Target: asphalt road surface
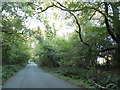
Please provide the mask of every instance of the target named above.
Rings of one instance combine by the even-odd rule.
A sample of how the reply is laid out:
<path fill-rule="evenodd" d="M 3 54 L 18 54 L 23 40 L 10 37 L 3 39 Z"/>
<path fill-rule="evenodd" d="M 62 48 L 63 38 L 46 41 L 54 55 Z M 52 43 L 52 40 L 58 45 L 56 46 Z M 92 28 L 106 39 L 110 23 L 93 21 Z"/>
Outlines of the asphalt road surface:
<path fill-rule="evenodd" d="M 77 88 L 77 87 L 69 83 L 54 76 L 46 72 L 45 72 L 38 67 L 35 63 L 32 62 L 30 63 L 23 69 L 17 73 L 14 75 L 16 76 L 14 76 L 5 83 L 2 88 Z"/>

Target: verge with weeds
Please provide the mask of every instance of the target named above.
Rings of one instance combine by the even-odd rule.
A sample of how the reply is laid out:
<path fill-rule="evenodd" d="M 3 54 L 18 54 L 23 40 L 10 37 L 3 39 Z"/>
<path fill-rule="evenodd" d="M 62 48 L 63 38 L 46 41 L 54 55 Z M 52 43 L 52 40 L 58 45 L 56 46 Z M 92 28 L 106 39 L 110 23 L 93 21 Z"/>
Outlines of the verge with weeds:
<path fill-rule="evenodd" d="M 25 64 L 17 65 L 19 64 L 15 65 L 17 64 L 13 65 L 3 65 L 2 68 L 2 83 L 3 83 L 11 77 L 17 72 L 25 66 Z"/>
<path fill-rule="evenodd" d="M 69 68 L 71 67 L 67 68 L 69 67 L 65 68 L 44 68 L 42 67 L 45 71 L 50 73 L 58 77 L 71 83 L 74 84 L 79 87 L 84 88 L 94 88 L 98 89 L 96 88 L 101 89 L 111 89 L 118 90 L 120 88 L 119 84 L 120 80 L 120 77 L 119 76 L 112 73 L 108 72 L 107 71 L 99 74 L 98 73 L 94 73 L 89 70 L 82 69 L 78 68 Z"/>

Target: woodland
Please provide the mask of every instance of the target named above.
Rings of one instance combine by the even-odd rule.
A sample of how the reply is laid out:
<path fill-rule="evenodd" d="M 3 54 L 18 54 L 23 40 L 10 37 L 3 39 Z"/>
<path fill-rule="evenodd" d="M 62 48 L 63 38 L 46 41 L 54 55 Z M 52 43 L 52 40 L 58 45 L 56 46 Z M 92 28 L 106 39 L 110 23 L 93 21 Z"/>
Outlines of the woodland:
<path fill-rule="evenodd" d="M 120 2 L 64 2 L 53 1 L 49 2 L 3 2 L 1 6 L 2 6 L 2 22 L 0 26 L 1 27 L 2 41 L 0 47 L 2 47 L 2 71 L 3 69 L 2 75 L 3 83 L 9 78 L 16 72 L 23 68 L 29 61 L 35 62 L 42 68 L 48 72 L 75 84 L 78 86 L 85 88 L 113 89 L 118 90 L 120 87 L 120 75 L 119 77 L 120 72 L 119 67 L 120 69 Z"/>

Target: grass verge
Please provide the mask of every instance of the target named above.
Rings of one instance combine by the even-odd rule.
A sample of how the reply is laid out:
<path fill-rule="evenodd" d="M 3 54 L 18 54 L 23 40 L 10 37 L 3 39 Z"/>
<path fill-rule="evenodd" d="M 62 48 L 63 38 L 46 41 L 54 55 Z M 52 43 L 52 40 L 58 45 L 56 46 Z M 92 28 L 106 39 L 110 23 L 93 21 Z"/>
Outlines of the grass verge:
<path fill-rule="evenodd" d="M 42 67 L 43 70 L 50 73 L 51 74 L 59 78 L 68 82 L 77 86 L 81 88 L 95 88 L 88 82 L 91 80 L 80 79 L 79 76 L 73 75 L 73 72 L 72 74 L 71 72 L 72 75 L 69 74 L 71 73 L 68 73 L 69 75 L 67 75 L 67 70 L 68 71 L 70 72 L 68 67 L 66 71 L 66 68 L 47 68 L 43 67 L 45 68 Z M 73 70 L 71 71 L 76 72 L 74 70 L 76 69 Z"/>
<path fill-rule="evenodd" d="M 87 70 L 79 68 L 73 68 L 69 67 L 65 68 L 47 68 L 43 67 L 45 68 L 42 67 L 42 69 L 58 77 L 71 83 L 79 87 L 84 88 L 91 88 L 100 89 L 98 90 L 103 89 L 107 89 L 111 90 L 109 89 L 119 90 L 120 88 L 119 84 L 120 80 L 120 76 L 117 73 L 105 71 L 106 72 L 96 73 L 92 72 L 89 70 Z"/>
<path fill-rule="evenodd" d="M 3 65 L 2 68 L 2 83 L 3 85 L 5 81 L 6 83 L 6 79 L 7 80 L 17 72 L 25 66 L 25 64 L 19 64 L 21 65 L 16 64 L 18 65 Z"/>

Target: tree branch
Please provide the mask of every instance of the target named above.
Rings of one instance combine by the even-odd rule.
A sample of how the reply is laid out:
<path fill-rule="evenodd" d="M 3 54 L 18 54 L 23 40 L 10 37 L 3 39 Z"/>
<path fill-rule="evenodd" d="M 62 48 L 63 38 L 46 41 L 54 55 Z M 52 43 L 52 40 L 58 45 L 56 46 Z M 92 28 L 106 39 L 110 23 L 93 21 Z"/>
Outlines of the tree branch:
<path fill-rule="evenodd" d="M 106 89 L 106 87 L 100 85 L 93 81 L 94 84 L 98 87 L 104 89 Z"/>
<path fill-rule="evenodd" d="M 67 8 L 58 2 L 57 2 L 61 7 L 60 7 L 56 5 L 54 6 L 62 10 L 67 11 L 73 16 L 79 29 L 78 33 L 79 35 L 79 37 L 82 43 L 88 46 L 90 45 L 88 44 L 87 43 L 83 41 L 81 34 L 81 27 L 79 22 L 77 18 L 73 13 L 68 10 L 67 9 Z M 64 7 L 66 9 L 63 9 Z M 61 8 L 62 6 L 63 8 Z"/>
<path fill-rule="evenodd" d="M 119 42 L 115 36 L 112 32 L 110 28 L 109 22 L 107 17 L 105 15 L 105 21 L 106 29 L 108 33 L 112 38 L 114 40 L 118 43 L 119 43 Z M 105 5 L 105 12 L 108 16 L 108 6 L 106 2 Z"/>
<path fill-rule="evenodd" d="M 89 45 L 83 41 L 81 34 L 81 27 L 77 18 L 74 14 L 70 12 L 74 17 L 76 21 L 77 26 L 78 24 L 79 32 L 78 30 L 79 37 L 81 41 L 82 42 L 84 42 L 82 43 L 88 46 L 89 46 Z"/>
<path fill-rule="evenodd" d="M 16 33 L 6 31 L 4 30 L 1 31 L 8 34 L 24 34 L 22 33 L 18 33 L 14 32 Z"/>
<path fill-rule="evenodd" d="M 98 8 L 100 7 L 94 8 L 96 7 L 91 7 L 87 6 L 89 7 L 86 6 L 82 8 L 73 10 L 67 8 L 58 2 L 56 1 L 60 6 L 65 8 L 67 9 L 62 9 L 68 11 L 75 12 L 87 9 L 92 9 L 96 11 L 94 12 L 95 14 L 97 10 L 97 12 L 98 12 L 104 16 L 105 17 L 110 17 L 111 19 L 111 16 L 110 15 L 106 15 L 105 12 L 104 14 L 102 10 L 101 12 Z M 94 14 L 92 15 L 94 16 Z M 92 16 L 91 15 L 91 17 L 92 17 Z"/>
<path fill-rule="evenodd" d="M 3 30 L 1 31 L 8 34 L 13 34 L 17 36 L 21 39 L 25 41 L 26 41 L 26 40 L 22 38 L 17 34 L 24 34 L 22 33 L 16 33 L 10 32 Z"/>
<path fill-rule="evenodd" d="M 89 20 L 91 20 L 96 13 L 96 10 L 92 15 Z"/>
<path fill-rule="evenodd" d="M 51 5 L 42 10 L 40 11 L 42 12 L 38 12 L 36 13 L 41 13 L 46 11 L 47 10 L 52 7 L 54 7 L 54 4 Z M 40 7 L 38 8 L 36 9 L 43 9 Z M 36 14 L 35 12 L 34 14 Z"/>
<path fill-rule="evenodd" d="M 41 11 L 41 12 L 37 12 L 37 13 L 41 13 L 47 10 L 48 8 L 54 7 L 54 6 L 64 11 L 66 11 L 69 12 L 74 18 L 79 29 L 78 34 L 79 34 L 79 37 L 82 43 L 86 45 L 89 46 L 89 44 L 86 43 L 83 40 L 81 35 L 81 27 L 77 18 L 71 11 L 71 10 L 69 10 L 67 8 L 58 2 L 57 2 L 60 6 L 57 6 L 57 5 L 53 4 L 47 7 L 48 7 Z M 60 6 L 61 6 L 61 7 Z"/>
<path fill-rule="evenodd" d="M 50 8 L 54 6 L 54 4 L 50 5 L 52 6 L 49 6 L 45 9 L 40 12 L 43 12 Z"/>
<path fill-rule="evenodd" d="M 9 31 L 2 30 L 2 32 L 9 34 L 14 34 L 11 32 L 7 32 Z"/>
<path fill-rule="evenodd" d="M 75 18 L 77 26 L 78 24 L 79 32 L 78 32 L 79 33 L 79 37 L 82 43 L 83 42 L 84 44 L 89 45 L 83 41 L 82 37 L 81 37 L 81 28 L 79 22 L 77 18 L 72 12 L 75 12 L 75 11 L 81 11 L 81 10 L 84 10 L 86 8 L 92 9 L 95 10 L 94 14 L 91 17 L 93 17 L 96 11 L 100 13 L 105 17 L 105 24 L 106 24 L 106 29 L 108 33 L 113 38 L 113 40 L 115 40 L 118 43 L 118 40 L 116 39 L 115 35 L 111 32 L 111 30 L 110 30 L 109 22 L 107 18 L 108 15 L 108 9 L 107 8 L 105 8 L 105 12 L 106 12 L 106 14 L 99 10 L 98 8 L 94 8 L 94 7 L 85 7 L 80 9 L 76 9 L 76 10 L 71 10 L 62 5 L 61 3 L 58 2 L 56 0 L 57 4 L 59 4 L 60 6 L 58 6 L 53 4 L 47 7 L 48 7 L 41 11 L 41 12 L 37 12 L 37 13 L 40 13 L 46 11 L 48 8 L 54 7 L 54 6 L 62 10 L 61 10 L 69 12 Z M 60 6 L 62 6 L 60 7 Z M 62 8 L 63 7 L 63 8 Z M 106 14 L 107 14 L 107 15 Z"/>

